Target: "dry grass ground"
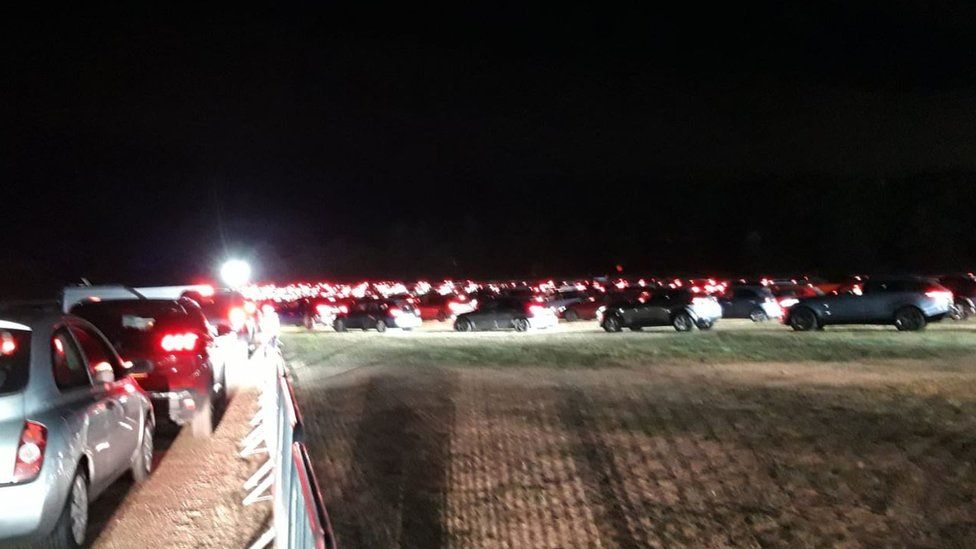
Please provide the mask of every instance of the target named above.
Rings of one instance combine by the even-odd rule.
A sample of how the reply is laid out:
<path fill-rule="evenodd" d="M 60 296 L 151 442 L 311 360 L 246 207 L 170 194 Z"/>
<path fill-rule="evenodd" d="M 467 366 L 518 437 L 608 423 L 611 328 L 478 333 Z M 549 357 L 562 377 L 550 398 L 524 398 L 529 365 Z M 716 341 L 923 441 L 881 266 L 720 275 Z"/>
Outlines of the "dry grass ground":
<path fill-rule="evenodd" d="M 778 326 L 725 322 L 716 333 L 677 334 L 666 331 L 609 336 L 585 324 L 553 334 L 289 333 L 285 341 L 306 423 L 308 442 L 339 541 L 343 547 L 639 547 L 976 546 L 976 361 L 972 356 L 976 333 L 966 325 L 945 325 L 921 334 L 902 334 L 887 330 L 829 330 L 823 333 L 793 334 Z"/>

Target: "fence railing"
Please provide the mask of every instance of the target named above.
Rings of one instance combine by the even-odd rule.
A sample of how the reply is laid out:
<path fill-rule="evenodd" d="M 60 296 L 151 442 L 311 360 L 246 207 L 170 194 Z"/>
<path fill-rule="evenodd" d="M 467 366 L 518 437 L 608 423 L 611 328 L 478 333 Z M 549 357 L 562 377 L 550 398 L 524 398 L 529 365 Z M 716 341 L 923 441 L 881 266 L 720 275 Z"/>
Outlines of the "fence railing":
<path fill-rule="evenodd" d="M 330 523 L 303 439 L 303 423 L 281 354 L 276 343 L 272 342 L 262 348 L 264 363 L 253 365 L 266 371 L 261 374 L 261 393 L 259 397 L 259 409 L 252 422 L 253 429 L 242 441 L 242 457 L 267 453 L 268 459 L 243 486 L 249 492 L 243 501 L 246 506 L 262 501 L 271 501 L 273 514 L 270 528 L 254 542 L 251 549 L 261 549 L 272 543 L 279 548 L 303 548 L 332 549 L 336 547 Z"/>

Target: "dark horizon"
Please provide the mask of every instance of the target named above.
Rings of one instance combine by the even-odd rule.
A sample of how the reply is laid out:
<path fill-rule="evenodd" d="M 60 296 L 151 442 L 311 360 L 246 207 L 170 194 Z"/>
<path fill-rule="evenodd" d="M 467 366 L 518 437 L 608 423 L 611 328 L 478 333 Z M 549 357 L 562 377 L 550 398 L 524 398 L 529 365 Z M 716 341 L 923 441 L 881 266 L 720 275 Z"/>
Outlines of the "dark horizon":
<path fill-rule="evenodd" d="M 84 276 L 95 282 L 150 284 L 190 282 L 213 276 L 224 256 L 249 256 L 259 279 L 557 276 L 609 272 L 619 263 L 629 272 L 762 273 L 942 272 L 972 270 L 976 257 L 976 129 L 971 100 L 976 94 L 974 7 L 961 3 L 936 10 L 906 3 L 859 2 L 806 7 L 771 4 L 697 13 L 642 9 L 458 7 L 427 13 L 394 5 L 378 10 L 356 7 L 265 13 L 158 13 L 145 10 L 43 14 L 8 18 L 18 26 L 6 34 L 3 99 L 0 215 L 6 228 L 0 296 L 46 295 Z"/>

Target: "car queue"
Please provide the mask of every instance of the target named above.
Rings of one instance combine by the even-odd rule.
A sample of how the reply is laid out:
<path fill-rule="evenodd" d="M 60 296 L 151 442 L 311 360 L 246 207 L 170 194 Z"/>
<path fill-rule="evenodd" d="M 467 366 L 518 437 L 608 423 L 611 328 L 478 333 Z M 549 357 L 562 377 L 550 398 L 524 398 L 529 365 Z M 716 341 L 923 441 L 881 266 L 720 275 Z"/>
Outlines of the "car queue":
<path fill-rule="evenodd" d="M 131 288 L 120 286 L 66 288 L 61 303 L 13 303 L 0 305 L 0 545 L 17 544 L 66 548 L 85 546 L 90 504 L 121 476 L 130 475 L 138 484 L 152 473 L 157 428 L 162 424 L 187 425 L 194 437 L 209 437 L 227 400 L 227 368 L 232 361 L 247 358 L 247 349 L 257 339 L 249 324 L 257 325 L 257 314 L 248 313 L 245 298 L 225 300 L 229 308 L 208 315 L 198 302 L 182 293 L 195 294 L 199 298 L 222 293 L 206 287 Z"/>

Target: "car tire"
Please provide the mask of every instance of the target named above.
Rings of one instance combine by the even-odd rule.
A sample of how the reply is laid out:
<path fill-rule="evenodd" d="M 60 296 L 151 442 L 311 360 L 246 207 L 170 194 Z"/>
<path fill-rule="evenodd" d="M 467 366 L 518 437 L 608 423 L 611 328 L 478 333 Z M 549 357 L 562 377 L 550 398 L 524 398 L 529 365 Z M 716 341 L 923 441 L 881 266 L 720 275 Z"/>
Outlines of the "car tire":
<path fill-rule="evenodd" d="M 924 329 L 927 323 L 924 314 L 918 308 L 911 306 L 906 306 L 896 311 L 894 323 L 896 327 L 899 331 L 918 331 Z"/>
<path fill-rule="evenodd" d="M 798 307 L 794 306 L 790 311 L 789 318 L 789 325 L 796 331 L 808 331 L 815 330 L 821 327 L 815 313 L 807 307 Z"/>
<path fill-rule="evenodd" d="M 148 479 L 152 471 L 154 448 L 154 442 L 153 438 L 154 434 L 152 425 L 147 421 L 140 441 L 140 445 L 136 452 L 136 458 L 133 460 L 132 473 L 133 480 L 137 483 L 141 483 Z"/>
<path fill-rule="evenodd" d="M 694 327 L 694 321 L 688 313 L 684 311 L 679 311 L 672 319 L 672 326 L 679 332 L 690 332 Z"/>
<path fill-rule="evenodd" d="M 336 319 L 333 323 L 333 327 L 336 332 L 347 332 L 347 327 L 345 321 L 342 319 Z"/>
<path fill-rule="evenodd" d="M 529 321 L 524 318 L 518 318 L 513 321 L 513 326 L 516 332 L 525 332 L 529 330 L 530 326 Z"/>
<path fill-rule="evenodd" d="M 618 333 L 622 331 L 622 323 L 620 318 L 616 315 L 611 315 L 606 317 L 603 321 L 601 325 L 606 332 L 611 333 Z"/>
<path fill-rule="evenodd" d="M 769 319 L 767 314 L 762 309 L 757 307 L 750 312 L 749 315 L 750 320 L 756 323 L 764 322 Z"/>
<path fill-rule="evenodd" d="M 47 539 L 45 545 L 53 549 L 74 549 L 84 546 L 88 521 L 88 515 L 89 509 L 87 476 L 79 466 L 72 481 L 65 504 L 52 532 Z"/>
<path fill-rule="evenodd" d="M 382 333 L 386 331 L 387 327 L 385 321 L 381 320 L 377 320 L 375 327 L 376 331 L 380 333 Z"/>
<path fill-rule="evenodd" d="M 579 316 L 577 312 L 573 310 L 566 310 L 564 314 L 564 319 L 568 322 L 575 322 L 579 320 Z"/>
<path fill-rule="evenodd" d="M 715 323 L 712 321 L 702 321 L 697 324 L 697 326 L 700 330 L 705 331 L 711 330 L 714 326 Z"/>
<path fill-rule="evenodd" d="M 473 325 L 471 321 L 467 319 L 462 318 L 455 321 L 454 326 L 454 330 L 458 332 L 469 332 L 473 331 Z"/>

